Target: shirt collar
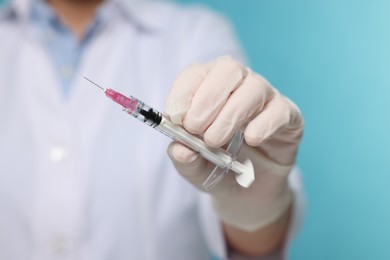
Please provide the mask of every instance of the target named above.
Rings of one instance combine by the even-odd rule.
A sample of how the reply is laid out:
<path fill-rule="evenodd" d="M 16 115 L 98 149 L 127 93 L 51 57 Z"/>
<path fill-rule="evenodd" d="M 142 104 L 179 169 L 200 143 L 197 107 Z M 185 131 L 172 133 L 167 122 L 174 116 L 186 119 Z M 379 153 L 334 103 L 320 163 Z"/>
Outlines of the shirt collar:
<path fill-rule="evenodd" d="M 153 32 L 162 30 L 164 28 L 164 24 L 160 19 L 156 19 L 154 10 L 152 4 L 147 0 L 105 0 L 111 2 L 112 8 L 118 8 L 130 23 L 131 22 L 140 30 L 148 32 Z M 11 17 L 15 17 L 23 21 L 28 21 L 29 16 L 31 7 L 33 0 L 8 0 L 4 7 L 0 8 L 0 20 L 4 19 L 8 19 Z"/>

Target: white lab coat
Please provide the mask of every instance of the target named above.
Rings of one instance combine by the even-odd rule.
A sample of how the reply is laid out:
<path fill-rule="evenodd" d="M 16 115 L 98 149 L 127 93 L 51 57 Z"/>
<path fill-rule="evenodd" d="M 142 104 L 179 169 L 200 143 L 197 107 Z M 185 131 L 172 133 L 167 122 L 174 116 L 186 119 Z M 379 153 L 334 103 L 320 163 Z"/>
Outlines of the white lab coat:
<path fill-rule="evenodd" d="M 37 38 L 33 27 L 25 21 L 28 0 L 18 0 L 13 3 L 16 7 L 18 19 L 12 19 L 6 8 L 0 19 L 0 259 L 14 260 L 79 259 L 103 260 L 138 259 L 209 259 L 211 254 L 222 258 L 226 257 L 226 248 L 218 222 L 206 195 L 202 195 L 176 173 L 166 155 L 166 149 L 169 139 L 124 113 L 117 105 L 106 99 L 102 93 L 82 78 L 87 76 L 104 86 L 135 96 L 156 108 L 162 110 L 169 88 L 179 72 L 192 62 L 204 61 L 228 54 L 240 59 L 240 50 L 229 27 L 223 19 L 201 8 L 183 8 L 164 3 L 128 4 L 121 14 L 114 17 L 86 49 L 68 99 L 64 99 L 57 77 L 48 54 Z"/>

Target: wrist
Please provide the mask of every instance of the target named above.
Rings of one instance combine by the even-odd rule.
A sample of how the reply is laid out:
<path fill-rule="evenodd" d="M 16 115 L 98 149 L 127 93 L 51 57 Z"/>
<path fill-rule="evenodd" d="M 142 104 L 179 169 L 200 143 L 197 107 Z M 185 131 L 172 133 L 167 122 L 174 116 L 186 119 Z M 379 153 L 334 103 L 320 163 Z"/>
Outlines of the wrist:
<path fill-rule="evenodd" d="M 287 212 L 292 202 L 292 192 L 287 183 L 284 188 L 280 191 L 278 196 L 272 199 L 262 200 L 261 198 L 243 199 L 245 198 L 238 199 L 228 198 L 226 199 L 213 197 L 211 198 L 213 207 L 222 222 L 233 227 L 244 231 L 251 232 L 262 228 L 277 220 Z"/>
<path fill-rule="evenodd" d="M 289 228 L 291 214 L 293 206 L 292 203 L 284 214 L 268 225 L 252 232 L 246 232 L 230 226 L 222 222 L 226 241 L 229 247 L 229 251 L 234 253 L 232 259 L 239 259 L 252 256 L 257 257 L 282 255 L 281 254 L 285 245 Z"/>

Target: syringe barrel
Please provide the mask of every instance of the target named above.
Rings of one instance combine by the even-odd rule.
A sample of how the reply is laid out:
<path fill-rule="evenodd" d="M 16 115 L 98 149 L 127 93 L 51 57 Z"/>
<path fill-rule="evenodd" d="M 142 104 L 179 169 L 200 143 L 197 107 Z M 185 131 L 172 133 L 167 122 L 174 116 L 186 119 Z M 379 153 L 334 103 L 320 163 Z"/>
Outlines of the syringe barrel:
<path fill-rule="evenodd" d="M 200 155 L 207 160 L 223 169 L 230 170 L 242 175 L 247 169 L 247 167 L 239 162 L 234 160 L 221 148 L 217 148 L 209 147 L 204 141 L 188 132 L 180 126 L 174 124 L 166 118 L 158 111 L 132 96 L 129 97 L 135 102 L 138 102 L 135 109 L 124 109 L 125 111 L 146 124 L 154 128 L 174 140 L 179 142 L 200 153 Z"/>
<path fill-rule="evenodd" d="M 214 148 L 207 146 L 205 142 L 199 138 L 189 133 L 181 127 L 174 124 L 165 118 L 163 117 L 160 124 L 155 127 L 158 130 L 173 139 L 179 142 L 200 153 L 202 157 L 223 169 L 232 170 L 239 174 L 241 174 L 245 171 L 246 167 L 239 162 L 233 160 L 231 156 L 227 155 L 225 151 L 221 148 Z"/>

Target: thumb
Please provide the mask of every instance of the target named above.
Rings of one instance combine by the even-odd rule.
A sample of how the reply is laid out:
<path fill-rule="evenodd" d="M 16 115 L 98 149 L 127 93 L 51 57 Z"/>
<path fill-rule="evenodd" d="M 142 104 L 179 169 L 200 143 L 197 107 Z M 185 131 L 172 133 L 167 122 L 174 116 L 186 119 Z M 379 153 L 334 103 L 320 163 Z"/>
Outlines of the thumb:
<path fill-rule="evenodd" d="M 178 172 L 186 179 L 195 186 L 199 189 L 202 189 L 202 184 L 207 177 L 207 173 L 211 172 L 208 169 L 209 163 L 196 152 L 177 142 L 172 142 L 168 148 L 168 154 Z"/>

